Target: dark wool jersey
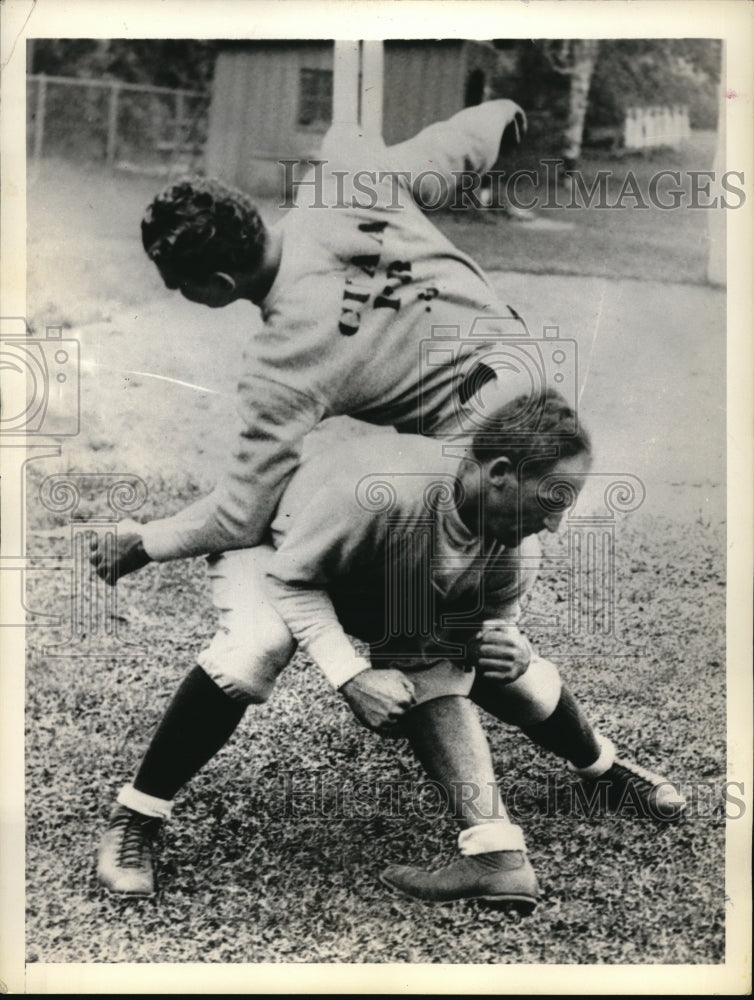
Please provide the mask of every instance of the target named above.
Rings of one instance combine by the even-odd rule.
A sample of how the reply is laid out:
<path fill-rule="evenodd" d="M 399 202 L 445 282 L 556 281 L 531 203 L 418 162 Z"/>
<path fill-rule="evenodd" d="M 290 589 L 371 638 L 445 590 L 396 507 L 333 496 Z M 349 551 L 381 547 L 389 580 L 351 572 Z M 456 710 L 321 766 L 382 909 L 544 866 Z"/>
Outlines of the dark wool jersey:
<path fill-rule="evenodd" d="M 312 454 L 304 460 L 286 488 L 272 526 L 276 551 L 268 570 L 268 594 L 295 637 L 337 688 L 367 666 L 355 653 L 347 633 L 370 643 L 372 661 L 380 657 L 414 671 L 446 659 L 464 668 L 466 644 L 485 619 L 518 618 L 517 600 L 539 554 L 539 540 L 533 535 L 513 549 L 471 531 L 458 514 L 454 488 L 463 447 L 413 435 L 377 435 L 341 443 L 338 448 Z"/>

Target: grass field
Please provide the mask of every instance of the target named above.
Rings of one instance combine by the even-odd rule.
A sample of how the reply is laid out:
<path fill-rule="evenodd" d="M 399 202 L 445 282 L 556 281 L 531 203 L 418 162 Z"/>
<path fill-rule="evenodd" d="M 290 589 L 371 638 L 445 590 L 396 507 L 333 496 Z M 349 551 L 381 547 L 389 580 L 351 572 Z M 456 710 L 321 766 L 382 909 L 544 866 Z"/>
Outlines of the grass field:
<path fill-rule="evenodd" d="M 665 210 L 652 206 L 636 209 L 630 196 L 623 199 L 624 208 L 596 208 L 596 195 L 590 207 L 563 187 L 546 186 L 547 170 L 531 158 L 515 168 L 534 170 L 540 183 L 535 188 L 522 182 L 518 191 L 522 205 L 535 200 L 540 207 L 534 211 L 532 223 L 510 223 L 501 231 L 484 211 L 438 213 L 440 226 L 452 241 L 479 260 L 483 267 L 550 275 L 585 275 L 680 283 L 696 283 L 705 281 L 709 243 L 708 212 L 697 210 Z M 679 149 L 613 157 L 593 155 L 584 159 L 579 168 L 587 190 L 591 189 L 599 172 L 609 173 L 603 204 L 615 205 L 626 175 L 630 172 L 646 202 L 651 178 L 660 170 L 676 170 L 682 175 L 686 204 L 690 203 L 688 171 L 711 170 L 714 152 L 714 133 L 696 133 L 693 140 Z M 659 184 L 660 197 L 669 204 L 664 188 Z"/>
<path fill-rule="evenodd" d="M 554 615 L 563 629 L 528 628 L 535 645 L 554 659 L 603 732 L 642 763 L 680 782 L 698 800 L 683 824 L 667 827 L 629 814 L 586 816 L 574 808 L 568 771 L 535 749 L 517 731 L 489 722 L 488 729 L 503 791 L 525 834 L 545 895 L 534 916 L 522 922 L 468 903 L 430 908 L 389 895 L 377 879 L 383 866 L 403 859 L 432 866 L 453 853 L 453 824 L 426 800 L 418 769 L 402 742 L 384 741 L 359 728 L 311 665 L 297 656 L 270 702 L 249 712 L 233 741 L 186 789 L 165 832 L 156 899 L 123 901 L 107 897 L 93 877 L 96 845 L 115 793 L 132 772 L 168 698 L 215 627 L 202 560 L 151 566 L 118 585 L 117 619 L 121 637 L 135 646 L 88 657 L 82 644 L 54 656 L 45 647 L 65 639 L 66 629 L 29 629 L 27 676 L 27 953 L 29 962 L 170 962 L 719 963 L 724 955 L 725 698 L 724 294 L 701 287 L 706 251 L 704 213 L 596 213 L 586 209 L 561 220 L 576 228 L 547 231 L 495 217 L 439 217 L 451 237 L 496 271 L 494 284 L 519 291 L 536 324 L 550 310 L 589 345 L 601 330 L 586 389 L 597 444 L 611 444 L 617 471 L 635 471 L 650 487 L 642 509 L 615 522 L 615 637 L 567 633 L 563 573 L 544 573 L 529 613 Z M 143 258 L 137 236 L 140 213 L 156 186 L 150 179 L 81 173 L 63 163 L 45 163 L 29 194 L 29 316 L 36 326 L 64 323 L 82 342 L 82 431 L 58 459 L 31 463 L 28 482 L 31 555 L 70 554 L 70 525 L 39 505 L 37 486 L 49 472 L 136 472 L 146 479 L 150 494 L 138 517 L 168 513 L 207 488 L 217 473 L 229 431 L 238 351 L 252 318 L 235 306 L 215 316 L 167 295 Z M 29 607 L 67 617 L 71 578 L 63 572 L 29 574 Z M 354 814 L 343 791 L 366 788 L 367 815 Z M 149 380 L 157 372 L 203 386 L 200 391 Z M 702 148 L 688 153 L 687 165 L 709 166 Z M 550 555 L 563 555 L 566 538 L 548 539 Z M 401 809 L 389 798 L 396 785 L 403 790 Z"/>
<path fill-rule="evenodd" d="M 360 728 L 313 668 L 298 656 L 269 704 L 249 711 L 233 742 L 189 786 L 167 830 L 159 872 L 162 888 L 154 900 L 124 901 L 107 897 L 93 874 L 94 849 L 112 798 L 135 765 L 166 700 L 213 629 L 207 614 L 203 568 L 199 562 L 152 567 L 121 585 L 118 611 L 125 640 L 143 645 L 139 653 L 105 659 L 46 657 L 34 635 L 28 667 L 27 738 L 28 957 L 30 961 L 374 962 L 585 963 L 712 963 L 722 961 L 724 938 L 723 892 L 725 748 L 722 536 L 708 527 L 669 524 L 624 526 L 620 531 L 619 638 L 608 656 L 594 637 L 568 638 L 529 628 L 534 643 L 554 657 L 600 727 L 622 747 L 677 780 L 699 799 L 695 814 L 675 828 L 633 815 L 573 813 L 573 784 L 564 765 L 537 751 L 515 730 L 490 722 L 488 729 L 503 791 L 514 818 L 523 825 L 545 896 L 537 912 L 522 923 L 471 903 L 432 907 L 390 896 L 377 879 L 385 865 L 408 859 L 430 867 L 453 855 L 454 833 L 402 742 L 384 741 Z M 563 616 L 564 581 L 556 576 L 541 584 L 530 612 Z M 33 608 L 54 611 L 66 601 L 66 574 L 48 574 L 54 585 L 38 583 L 31 595 Z M 359 789 L 359 805 L 348 807 L 348 789 Z M 625 656 L 626 640 L 644 647 Z"/>

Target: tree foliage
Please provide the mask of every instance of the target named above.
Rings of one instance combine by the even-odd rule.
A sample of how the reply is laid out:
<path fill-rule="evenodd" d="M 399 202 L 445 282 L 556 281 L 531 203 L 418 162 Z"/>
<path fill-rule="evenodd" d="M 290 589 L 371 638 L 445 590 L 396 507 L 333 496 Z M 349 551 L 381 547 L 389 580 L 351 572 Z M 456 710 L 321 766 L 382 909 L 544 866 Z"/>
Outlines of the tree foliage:
<path fill-rule="evenodd" d="M 34 41 L 30 72 L 83 78 L 116 79 L 130 83 L 143 83 L 166 87 L 205 90 L 209 85 L 213 76 L 217 42 L 209 40 L 174 39 L 38 39 Z"/>
<path fill-rule="evenodd" d="M 602 39 L 591 83 L 585 128 L 622 124 L 626 108 L 632 105 L 667 105 L 680 104 L 689 106 L 692 127 L 714 128 L 717 120 L 717 88 L 720 77 L 721 41 L 713 39 Z M 529 114 L 535 133 L 539 130 L 544 141 L 563 130 L 568 119 L 571 81 L 567 69 L 568 40 L 542 40 L 500 41 L 495 43 L 498 48 L 516 52 L 515 71 L 502 74 L 496 85 L 498 92 L 519 101 Z"/>
<path fill-rule="evenodd" d="M 626 107 L 633 105 L 685 105 L 689 107 L 692 128 L 715 128 L 717 116 L 717 88 L 720 78 L 721 42 L 713 39 L 621 39 L 603 41 L 592 81 L 588 125 L 618 124 L 622 122 Z"/>
<path fill-rule="evenodd" d="M 619 125 L 623 120 L 627 105 L 688 104 L 693 126 L 711 128 L 716 124 L 721 42 L 715 39 L 602 39 L 589 94 L 586 126 Z M 31 72 L 55 75 L 119 79 L 123 81 L 195 89 L 208 89 L 212 79 L 218 42 L 214 40 L 171 39 L 36 39 L 31 48 Z M 498 91 L 519 101 L 550 134 L 558 124 L 563 128 L 569 114 L 570 77 L 558 62 L 558 53 L 568 53 L 569 40 L 523 40 L 496 41 L 497 47 L 515 54 L 513 73 L 506 72 L 497 83 Z"/>

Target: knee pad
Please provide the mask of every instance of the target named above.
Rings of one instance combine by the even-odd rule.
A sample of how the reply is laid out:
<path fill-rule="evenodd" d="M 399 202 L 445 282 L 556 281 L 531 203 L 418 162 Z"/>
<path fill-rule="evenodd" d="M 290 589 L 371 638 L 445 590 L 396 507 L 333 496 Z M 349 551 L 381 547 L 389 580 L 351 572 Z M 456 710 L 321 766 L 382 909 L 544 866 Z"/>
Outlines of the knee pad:
<path fill-rule="evenodd" d="M 295 643 L 287 629 L 281 629 L 279 634 L 272 635 L 268 629 L 262 639 L 258 634 L 241 637 L 223 629 L 217 633 L 209 647 L 198 655 L 197 662 L 224 693 L 233 699 L 245 704 L 261 704 L 269 699 L 280 674 L 290 660 L 295 650 Z"/>

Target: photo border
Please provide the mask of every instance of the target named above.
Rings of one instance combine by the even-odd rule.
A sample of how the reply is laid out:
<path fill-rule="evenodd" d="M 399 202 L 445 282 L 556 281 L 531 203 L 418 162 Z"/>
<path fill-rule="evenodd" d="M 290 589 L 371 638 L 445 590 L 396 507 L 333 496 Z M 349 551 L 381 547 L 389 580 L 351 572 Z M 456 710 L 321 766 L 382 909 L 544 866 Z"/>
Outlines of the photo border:
<path fill-rule="evenodd" d="M 0 991 L 15 993 L 299 992 L 304 993 L 576 993 L 580 994 L 745 993 L 750 990 L 752 765 L 751 596 L 752 580 L 752 306 L 749 285 L 754 269 L 751 180 L 754 170 L 753 4 L 726 0 L 636 0 L 629 6 L 602 0 L 537 0 L 524 4 L 514 0 L 433 1 L 429 20 L 426 1 L 350 3 L 343 0 L 183 0 L 6 0 L 2 6 L 2 118 L 0 132 L 2 193 L 0 285 L 3 315 L 22 316 L 26 311 L 25 41 L 30 38 L 84 37 L 277 38 L 401 38 L 431 36 L 469 38 L 510 37 L 723 37 L 726 43 L 727 167 L 745 172 L 747 205 L 727 215 L 728 368 L 727 373 L 728 473 L 727 683 L 728 687 L 728 774 L 746 784 L 747 820 L 728 824 L 726 861 L 727 923 L 724 965 L 568 966 L 555 965 L 243 964 L 222 967 L 200 963 L 24 964 L 24 772 L 23 767 L 24 629 L 1 629 L 3 661 L 0 731 L 2 837 L 0 863 L 3 906 L 0 918 Z"/>

